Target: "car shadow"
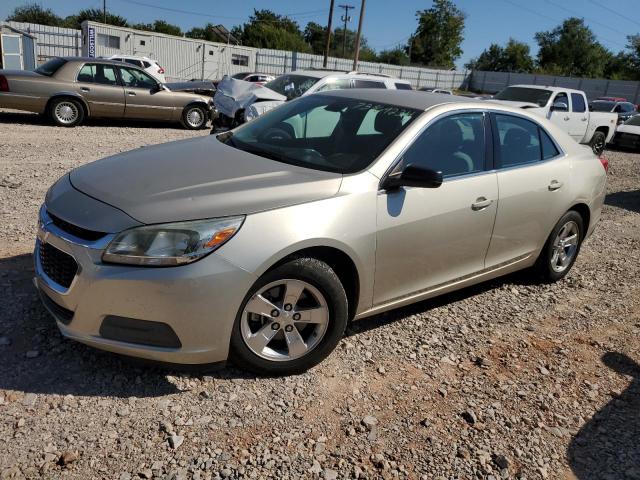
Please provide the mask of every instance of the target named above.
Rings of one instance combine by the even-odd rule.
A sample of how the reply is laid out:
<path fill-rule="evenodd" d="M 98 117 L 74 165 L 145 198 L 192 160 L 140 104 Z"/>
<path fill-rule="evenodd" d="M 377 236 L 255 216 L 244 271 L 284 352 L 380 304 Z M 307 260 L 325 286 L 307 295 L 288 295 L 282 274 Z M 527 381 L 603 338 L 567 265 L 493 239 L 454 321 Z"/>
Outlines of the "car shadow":
<path fill-rule="evenodd" d="M 640 479 L 640 365 L 625 354 L 614 352 L 608 352 L 602 356 L 602 363 L 619 374 L 631 377 L 631 383 L 627 389 L 619 395 L 614 396 L 611 401 L 596 413 L 579 431 L 569 444 L 567 456 L 571 469 L 578 480 L 622 479 Z"/>
<path fill-rule="evenodd" d="M 640 190 L 633 190 L 631 191 L 622 191 L 608 194 L 605 199 L 605 204 L 628 210 L 633 212 L 640 213 Z"/>
<path fill-rule="evenodd" d="M 182 130 L 184 129 L 179 122 L 161 122 L 120 119 L 94 119 L 90 118 L 85 120 L 82 125 L 90 127 L 110 127 L 133 128 L 170 128 Z M 64 127 L 58 127 L 53 124 L 47 116 L 35 113 L 16 111 L 6 111 L 0 110 L 0 124 L 17 124 L 30 125 L 49 126 L 52 128 L 57 128 L 64 129 Z M 207 130 L 207 127 L 202 128 Z"/>

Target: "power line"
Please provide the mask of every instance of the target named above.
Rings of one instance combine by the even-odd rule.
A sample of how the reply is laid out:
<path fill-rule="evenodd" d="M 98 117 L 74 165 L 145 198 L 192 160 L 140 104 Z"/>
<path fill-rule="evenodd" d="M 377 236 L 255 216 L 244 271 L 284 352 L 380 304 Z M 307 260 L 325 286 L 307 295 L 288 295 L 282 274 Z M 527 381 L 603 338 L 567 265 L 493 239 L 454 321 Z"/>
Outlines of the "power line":
<path fill-rule="evenodd" d="M 573 10 L 569 9 L 550 0 L 545 0 L 550 4 L 565 11 L 570 14 L 577 15 L 593 24 L 598 25 L 602 27 L 612 31 L 619 34 L 619 29 L 616 29 L 608 25 L 598 21 L 588 18 Z"/>
<path fill-rule="evenodd" d="M 617 11 L 606 6 L 594 0 L 588 0 L 592 3 L 597 6 L 598 6 L 607 11 L 636 25 L 640 26 L 640 22 L 638 22 Z"/>

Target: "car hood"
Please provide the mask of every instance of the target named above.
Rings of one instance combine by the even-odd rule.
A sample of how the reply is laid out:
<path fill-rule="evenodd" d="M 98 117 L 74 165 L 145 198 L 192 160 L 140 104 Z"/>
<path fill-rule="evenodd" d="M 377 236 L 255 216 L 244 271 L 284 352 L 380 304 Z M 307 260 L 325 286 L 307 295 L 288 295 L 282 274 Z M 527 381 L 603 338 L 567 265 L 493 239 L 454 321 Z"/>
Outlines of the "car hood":
<path fill-rule="evenodd" d="M 523 102 L 506 100 L 488 99 L 487 101 L 506 105 L 518 108 L 531 109 L 538 109 L 542 108 L 538 104 L 531 102 Z"/>
<path fill-rule="evenodd" d="M 290 165 L 244 152 L 222 143 L 214 135 L 143 148 L 103 159 L 83 166 L 71 172 L 70 181 L 76 189 L 92 197 L 117 208 L 142 223 L 148 224 L 246 214 L 327 198 L 337 194 L 343 177 L 339 174 L 319 171 Z"/>
<path fill-rule="evenodd" d="M 163 83 L 170 91 L 192 92 L 199 93 L 205 93 L 205 92 L 210 94 L 216 92 L 216 87 L 212 81 L 194 81 L 192 82 L 183 82 Z"/>
<path fill-rule="evenodd" d="M 631 133 L 636 135 L 640 135 L 640 126 L 628 125 L 622 124 L 617 126 L 616 131 L 617 132 L 627 133 Z"/>

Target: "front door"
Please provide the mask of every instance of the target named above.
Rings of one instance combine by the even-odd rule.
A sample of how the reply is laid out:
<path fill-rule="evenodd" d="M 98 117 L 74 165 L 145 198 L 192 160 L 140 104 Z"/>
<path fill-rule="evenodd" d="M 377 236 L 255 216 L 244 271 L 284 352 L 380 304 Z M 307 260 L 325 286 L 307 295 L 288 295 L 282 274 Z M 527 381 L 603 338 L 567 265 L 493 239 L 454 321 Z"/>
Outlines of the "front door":
<path fill-rule="evenodd" d="M 172 106 L 173 100 L 170 92 L 158 88 L 158 83 L 155 79 L 145 72 L 138 69 L 127 67 L 118 67 L 120 72 L 125 91 L 125 100 L 126 104 L 125 113 L 125 118 L 140 119 L 165 120 L 171 120 L 173 116 L 174 107 Z"/>
<path fill-rule="evenodd" d="M 551 102 L 552 108 L 549 113 L 549 119 L 574 138 L 578 141 L 582 140 L 586 131 L 586 121 L 585 124 L 585 130 L 579 136 L 578 127 L 581 118 L 586 117 L 585 112 L 581 113 L 578 113 L 571 110 L 571 103 L 568 94 L 565 92 L 560 92 L 555 95 Z M 560 108 L 553 108 L 553 104 L 564 104 L 564 107 Z"/>
<path fill-rule="evenodd" d="M 88 103 L 92 117 L 100 117 L 119 118 L 123 117 L 125 108 L 124 91 L 118 80 L 115 66 L 97 63 L 88 63 L 83 65 L 78 74 L 76 81 L 76 90 Z"/>
<path fill-rule="evenodd" d="M 374 304 L 385 304 L 480 271 L 484 268 L 484 261 L 490 241 L 497 208 L 498 190 L 496 174 L 487 171 L 485 162 L 488 119 L 482 112 L 453 113 L 436 121 L 425 130 L 404 153 L 400 165 L 417 164 L 443 173 L 444 181 L 440 187 L 431 189 L 409 187 L 378 193 L 377 214 L 378 222 L 374 295 Z"/>
<path fill-rule="evenodd" d="M 490 268 L 506 263 L 524 259 L 538 253 L 557 221 L 564 213 L 571 194 L 570 175 L 570 160 L 564 156 L 548 134 L 537 123 L 519 116 L 503 114 L 495 114 L 495 155 L 500 196 L 492 241 L 487 255 L 486 266 Z"/>

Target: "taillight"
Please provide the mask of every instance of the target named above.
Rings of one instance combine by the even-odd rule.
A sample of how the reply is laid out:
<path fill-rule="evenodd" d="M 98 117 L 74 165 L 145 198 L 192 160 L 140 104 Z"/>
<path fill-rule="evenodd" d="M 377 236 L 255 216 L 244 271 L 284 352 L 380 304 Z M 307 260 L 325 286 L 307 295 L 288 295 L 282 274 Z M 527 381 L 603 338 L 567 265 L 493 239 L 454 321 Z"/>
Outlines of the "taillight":
<path fill-rule="evenodd" d="M 9 90 L 9 86 L 8 81 L 6 77 L 2 75 L 0 75 L 0 92 L 8 92 Z"/>
<path fill-rule="evenodd" d="M 161 66 L 157 66 L 159 67 L 158 73 L 163 74 L 165 73 L 165 71 Z"/>
<path fill-rule="evenodd" d="M 609 162 L 607 158 L 601 155 L 600 157 L 599 155 L 599 159 L 603 167 L 608 174 L 609 165 Z"/>

